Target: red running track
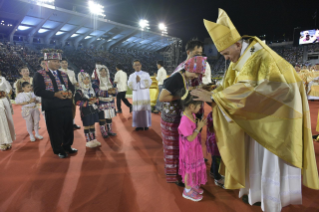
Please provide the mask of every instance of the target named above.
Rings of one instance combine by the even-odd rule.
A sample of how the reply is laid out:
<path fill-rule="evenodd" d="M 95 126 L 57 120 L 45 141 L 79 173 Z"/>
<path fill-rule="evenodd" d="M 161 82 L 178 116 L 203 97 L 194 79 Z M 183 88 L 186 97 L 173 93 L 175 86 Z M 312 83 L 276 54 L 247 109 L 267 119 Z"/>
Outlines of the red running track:
<path fill-rule="evenodd" d="M 193 202 L 182 197 L 182 189 L 174 184 L 169 184 L 165 182 L 163 155 L 160 127 L 160 115 L 152 115 L 152 126 L 149 131 L 135 132 L 131 125 L 132 118 L 127 108 L 123 105 L 123 113 L 113 119 L 115 132 L 119 135 L 112 138 L 103 139 L 98 129 L 97 138 L 102 143 L 102 147 L 97 149 L 89 149 L 85 147 L 85 139 L 83 133 L 83 129 L 75 131 L 75 139 L 73 147 L 79 150 L 77 154 L 66 159 L 60 159 L 52 152 L 44 120 L 41 115 L 40 127 L 40 133 L 44 136 L 43 140 L 31 143 L 27 134 L 25 122 L 22 118 L 19 106 L 14 106 L 14 120 L 17 137 L 13 144 L 12 150 L 0 152 L 0 212 L 61 212 L 71 211 L 82 212 L 100 211 L 115 212 L 198 212 L 208 212 L 261 211 L 260 207 L 247 205 L 238 198 L 238 190 L 225 190 L 215 186 L 211 177 L 205 187 L 204 199 L 200 202 Z M 319 192 L 303 187 L 303 205 L 285 207 L 282 212 L 319 211 Z M 313 131 L 316 126 L 319 102 L 310 102 L 312 125 Z M 319 164 L 319 143 L 314 143 L 317 161 Z M 76 124 L 82 124 L 78 113 L 77 113 Z M 203 130 L 203 140 L 207 138 Z"/>

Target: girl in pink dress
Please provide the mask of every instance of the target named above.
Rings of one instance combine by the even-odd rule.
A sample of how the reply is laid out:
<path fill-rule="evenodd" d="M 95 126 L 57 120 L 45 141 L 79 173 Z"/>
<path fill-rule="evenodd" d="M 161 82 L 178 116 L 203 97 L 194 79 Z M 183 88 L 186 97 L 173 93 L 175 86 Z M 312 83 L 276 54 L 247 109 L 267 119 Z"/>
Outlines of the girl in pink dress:
<path fill-rule="evenodd" d="M 179 153 L 179 173 L 182 177 L 185 184 L 185 188 L 183 192 L 183 197 L 190 200 L 194 201 L 198 201 L 202 200 L 203 196 L 201 195 L 204 191 L 200 188 L 200 185 L 204 185 L 207 181 L 206 167 L 202 150 L 201 141 L 200 131 L 206 124 L 206 120 L 199 120 L 196 125 L 196 118 L 195 114 L 200 110 L 202 103 L 201 101 L 194 101 L 192 95 L 187 91 L 185 95 L 182 97 L 183 113 L 180 124 L 178 128 L 179 134 L 179 144 L 180 148 Z"/>

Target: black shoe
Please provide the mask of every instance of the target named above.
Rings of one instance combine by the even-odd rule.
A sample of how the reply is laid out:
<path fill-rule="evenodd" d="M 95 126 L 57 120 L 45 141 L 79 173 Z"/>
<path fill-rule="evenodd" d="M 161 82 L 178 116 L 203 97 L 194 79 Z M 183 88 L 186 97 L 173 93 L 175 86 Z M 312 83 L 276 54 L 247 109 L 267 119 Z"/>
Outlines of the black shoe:
<path fill-rule="evenodd" d="M 138 127 L 134 130 L 137 131 L 143 130 L 143 128 L 139 127 Z"/>
<path fill-rule="evenodd" d="M 63 149 L 70 154 L 76 153 L 79 151 L 77 149 L 73 148 L 69 147 L 71 148 Z"/>
<path fill-rule="evenodd" d="M 116 136 L 116 133 L 110 132 L 109 130 L 108 135 L 109 136 Z"/>
<path fill-rule="evenodd" d="M 242 198 L 242 201 L 247 204 L 249 204 L 248 197 L 248 195 L 244 195 Z"/>
<path fill-rule="evenodd" d="M 150 128 L 147 127 L 145 127 L 144 130 L 146 131 Z"/>
<path fill-rule="evenodd" d="M 317 139 L 317 138 L 319 135 L 313 135 L 312 137 L 313 139 Z"/>
<path fill-rule="evenodd" d="M 158 114 L 159 112 L 159 111 L 155 109 L 153 112 L 154 114 Z"/>
<path fill-rule="evenodd" d="M 204 158 L 204 161 L 207 162 L 208 162 L 208 159 Z"/>
<path fill-rule="evenodd" d="M 58 153 L 58 157 L 64 159 L 62 158 L 67 158 L 68 157 L 67 153 Z"/>
<path fill-rule="evenodd" d="M 244 195 L 242 198 L 242 200 L 244 203 L 249 204 L 248 197 L 248 195 Z M 261 202 L 257 202 L 252 205 L 254 206 L 261 206 Z"/>
<path fill-rule="evenodd" d="M 182 182 L 175 182 L 175 184 L 181 187 L 185 187 L 185 184 Z"/>
<path fill-rule="evenodd" d="M 75 124 L 73 124 L 73 128 L 76 129 L 74 130 L 81 129 L 81 127 Z"/>

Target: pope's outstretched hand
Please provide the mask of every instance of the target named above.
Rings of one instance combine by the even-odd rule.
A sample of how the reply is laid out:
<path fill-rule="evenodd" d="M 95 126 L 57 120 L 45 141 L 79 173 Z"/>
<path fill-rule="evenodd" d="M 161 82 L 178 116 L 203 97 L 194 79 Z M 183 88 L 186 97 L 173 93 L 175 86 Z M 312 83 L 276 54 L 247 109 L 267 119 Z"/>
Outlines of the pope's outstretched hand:
<path fill-rule="evenodd" d="M 211 92 L 207 91 L 203 89 L 196 89 L 191 91 L 191 95 L 196 96 L 194 97 L 198 97 L 193 100 L 197 101 L 202 101 L 210 103 L 212 102 L 211 96 Z"/>

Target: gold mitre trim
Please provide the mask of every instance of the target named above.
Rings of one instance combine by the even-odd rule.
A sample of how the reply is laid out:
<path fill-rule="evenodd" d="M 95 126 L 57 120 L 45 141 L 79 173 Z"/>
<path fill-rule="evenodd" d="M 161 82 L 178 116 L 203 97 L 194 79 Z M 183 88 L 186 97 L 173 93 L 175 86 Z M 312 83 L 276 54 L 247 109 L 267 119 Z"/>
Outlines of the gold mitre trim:
<path fill-rule="evenodd" d="M 219 9 L 219 14 L 216 23 L 209 21 L 204 19 L 204 24 L 217 49 L 220 52 L 224 50 L 232 45 L 241 39 L 241 37 L 236 28 L 233 24 L 231 20 L 225 11 L 221 9 Z"/>

